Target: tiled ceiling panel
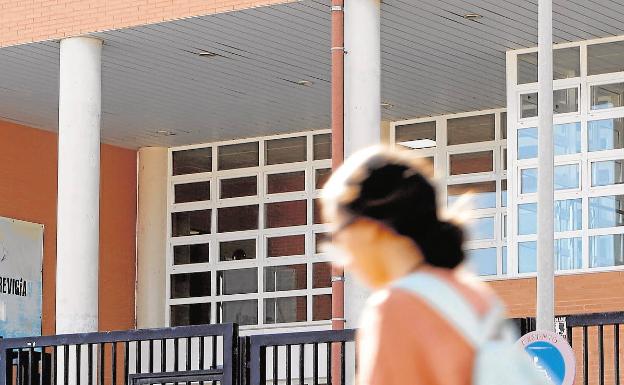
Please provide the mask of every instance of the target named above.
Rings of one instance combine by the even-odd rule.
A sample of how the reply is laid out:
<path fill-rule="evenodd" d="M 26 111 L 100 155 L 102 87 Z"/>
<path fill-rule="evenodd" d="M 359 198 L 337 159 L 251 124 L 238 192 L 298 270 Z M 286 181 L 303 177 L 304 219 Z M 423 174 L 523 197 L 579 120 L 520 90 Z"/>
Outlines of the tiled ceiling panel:
<path fill-rule="evenodd" d="M 103 54 L 103 102 L 102 135 L 104 141 L 132 148 L 153 145 L 176 145 L 329 127 L 330 120 L 330 19 L 328 1 L 303 0 L 299 2 L 97 33 L 105 42 Z M 382 7 L 382 99 L 393 107 L 383 110 L 384 119 L 392 120 L 505 106 L 505 50 L 536 45 L 537 0 L 384 0 Z M 58 42 L 44 42 L 0 49 L 0 118 L 50 130 L 57 128 L 58 78 Z M 624 4 L 610 0 L 557 0 L 554 5 L 554 42 L 563 42 L 624 34 Z M 463 17 L 468 12 L 484 16 L 474 22 Z"/>

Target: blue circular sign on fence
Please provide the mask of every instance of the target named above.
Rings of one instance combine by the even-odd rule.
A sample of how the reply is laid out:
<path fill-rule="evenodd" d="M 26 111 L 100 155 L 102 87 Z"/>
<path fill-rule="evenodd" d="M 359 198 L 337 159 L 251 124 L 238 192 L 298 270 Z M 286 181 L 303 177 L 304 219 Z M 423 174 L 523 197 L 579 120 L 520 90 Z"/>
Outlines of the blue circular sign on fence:
<path fill-rule="evenodd" d="M 561 336 L 552 332 L 537 331 L 524 335 L 517 343 L 529 354 L 537 368 L 545 374 L 551 381 L 555 385 L 572 385 L 574 381 L 575 371 L 575 360 L 573 350 L 565 339 Z"/>

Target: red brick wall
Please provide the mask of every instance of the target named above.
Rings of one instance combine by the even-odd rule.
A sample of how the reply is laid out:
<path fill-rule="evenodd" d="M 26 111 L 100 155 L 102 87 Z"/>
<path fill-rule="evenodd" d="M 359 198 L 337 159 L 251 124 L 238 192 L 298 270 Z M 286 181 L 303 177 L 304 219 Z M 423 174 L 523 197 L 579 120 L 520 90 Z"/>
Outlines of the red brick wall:
<path fill-rule="evenodd" d="M 0 47 L 24 43 L 75 36 L 97 31 L 123 28 L 132 26 L 148 24 L 200 15 L 205 15 L 287 2 L 293 0 L 94 0 L 5 0 L 0 3 Z"/>
<path fill-rule="evenodd" d="M 56 235 L 57 163 L 57 134 L 1 121 L 0 123 L 0 216 L 8 217 L 45 225 L 44 234 L 43 282 L 43 334 L 53 334 L 55 329 L 55 291 Z M 99 288 L 100 317 L 99 322 L 100 330 L 128 329 L 134 327 L 135 282 L 136 164 L 136 151 L 124 149 L 104 144 L 101 149 L 100 279 Z"/>
<path fill-rule="evenodd" d="M 556 315 L 562 315 L 602 312 L 620 311 L 624 310 L 624 272 L 606 272 L 602 273 L 578 274 L 555 277 Z M 536 279 L 518 279 L 494 281 L 489 282 L 490 285 L 508 305 L 508 312 L 511 317 L 519 317 L 534 316 L 536 307 Z"/>

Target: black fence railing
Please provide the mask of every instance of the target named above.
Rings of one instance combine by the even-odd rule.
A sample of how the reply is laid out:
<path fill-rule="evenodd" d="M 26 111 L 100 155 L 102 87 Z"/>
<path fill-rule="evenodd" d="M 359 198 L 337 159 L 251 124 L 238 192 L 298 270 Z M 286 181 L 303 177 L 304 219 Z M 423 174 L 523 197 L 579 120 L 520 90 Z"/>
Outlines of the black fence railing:
<path fill-rule="evenodd" d="M 355 330 L 349 330 L 267 334 L 238 337 L 238 326 L 230 324 L 54 336 L 0 340 L 0 385 L 145 385 L 149 384 L 272 385 L 349 385 L 353 383 L 355 368 Z M 624 312 L 563 316 L 568 340 L 574 349 L 577 361 L 576 385 L 618 385 L 622 383 L 620 363 L 624 356 L 619 339 L 624 327 Z M 531 318 L 514 319 L 521 334 L 535 330 L 535 320 Z"/>
<path fill-rule="evenodd" d="M 322 384 L 333 385 L 346 385 L 347 370 L 353 373 L 355 369 L 355 330 L 320 331 L 249 336 L 246 346 L 246 360 L 249 365 L 245 368 L 244 385 L 264 385 L 268 382 L 274 384 L 283 383 L 287 385 L 298 384 L 304 384 L 319 385 L 322 378 Z"/>
<path fill-rule="evenodd" d="M 76 334 L 0 340 L 0 385 L 68 385 L 72 384 L 103 385 L 122 385 L 157 384 L 197 381 L 230 385 L 238 383 L 238 326 L 231 324 L 197 326 L 99 333 Z"/>

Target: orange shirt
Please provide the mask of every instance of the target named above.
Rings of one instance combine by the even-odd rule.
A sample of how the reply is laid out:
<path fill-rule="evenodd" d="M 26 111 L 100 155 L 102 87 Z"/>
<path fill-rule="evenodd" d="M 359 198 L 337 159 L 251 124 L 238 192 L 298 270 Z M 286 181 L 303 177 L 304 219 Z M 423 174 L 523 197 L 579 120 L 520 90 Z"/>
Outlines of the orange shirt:
<path fill-rule="evenodd" d="M 358 385 L 471 385 L 474 350 L 461 334 L 424 300 L 413 293 L 397 288 L 389 288 L 375 293 L 369 300 L 362 317 L 361 327 L 358 336 Z M 487 311 L 492 293 L 471 275 L 460 271 L 427 267 L 427 271 L 442 278 L 458 290 L 475 308 L 481 314 Z"/>

